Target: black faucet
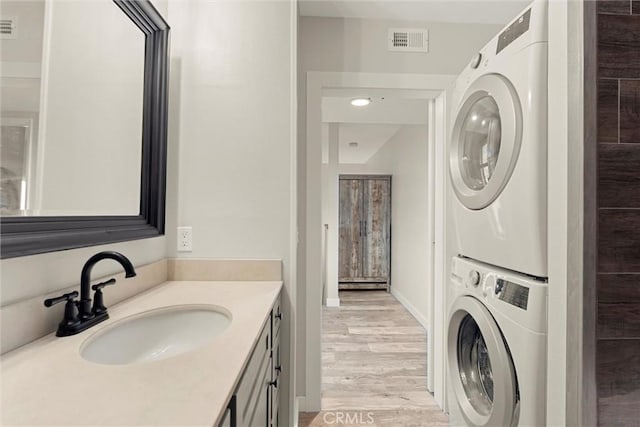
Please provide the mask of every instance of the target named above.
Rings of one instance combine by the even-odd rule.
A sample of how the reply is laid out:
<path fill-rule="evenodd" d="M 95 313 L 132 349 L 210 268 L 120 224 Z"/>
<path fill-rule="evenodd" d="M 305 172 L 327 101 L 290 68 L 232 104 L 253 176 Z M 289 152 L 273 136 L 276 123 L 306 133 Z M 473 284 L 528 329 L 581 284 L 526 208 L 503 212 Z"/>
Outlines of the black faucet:
<path fill-rule="evenodd" d="M 135 270 L 132 264 L 128 258 L 122 254 L 114 251 L 104 251 L 96 254 L 89 258 L 83 267 L 81 274 L 80 297 L 80 301 L 74 300 L 78 295 L 77 291 L 65 294 L 59 297 L 45 300 L 44 305 L 49 307 L 63 301 L 66 301 L 65 313 L 63 320 L 59 325 L 56 336 L 65 336 L 74 335 L 87 329 L 109 318 L 108 314 L 103 302 L 102 288 L 106 286 L 115 284 L 116 280 L 112 278 L 106 281 L 90 286 L 90 278 L 91 272 L 95 264 L 101 260 L 106 259 L 111 259 L 120 263 L 123 267 L 125 271 L 125 278 L 130 278 L 136 276 Z M 92 301 L 90 293 L 90 288 L 95 291 L 92 307 Z"/>

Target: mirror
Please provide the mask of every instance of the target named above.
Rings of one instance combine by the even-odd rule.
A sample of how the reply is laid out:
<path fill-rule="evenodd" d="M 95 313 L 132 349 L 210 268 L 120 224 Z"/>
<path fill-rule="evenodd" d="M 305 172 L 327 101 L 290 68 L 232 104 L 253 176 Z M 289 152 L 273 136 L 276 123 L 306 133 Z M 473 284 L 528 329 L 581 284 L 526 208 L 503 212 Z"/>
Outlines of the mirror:
<path fill-rule="evenodd" d="M 0 213 L 2 224 L 1 254 L 4 258 L 155 236 L 164 234 L 164 214 L 166 153 L 168 25 L 149 1 L 123 0 L 48 0 L 26 1 L 3 1 L 1 43 L 2 74 L 0 124 Z"/>
<path fill-rule="evenodd" d="M 3 1 L 2 13 L 12 22 L 11 38 L 3 39 L 1 57 L 3 64 L 18 64 L 25 58 L 33 74 L 25 76 L 26 69 L 3 77 L 1 111 L 2 142 L 0 156 L 1 185 L 0 214 L 4 216 L 105 215 L 136 215 L 139 211 L 145 36 L 112 1 L 35 1 Z M 29 34 L 43 35 L 41 39 L 32 40 Z M 97 15 L 101 19 L 86 19 Z"/>

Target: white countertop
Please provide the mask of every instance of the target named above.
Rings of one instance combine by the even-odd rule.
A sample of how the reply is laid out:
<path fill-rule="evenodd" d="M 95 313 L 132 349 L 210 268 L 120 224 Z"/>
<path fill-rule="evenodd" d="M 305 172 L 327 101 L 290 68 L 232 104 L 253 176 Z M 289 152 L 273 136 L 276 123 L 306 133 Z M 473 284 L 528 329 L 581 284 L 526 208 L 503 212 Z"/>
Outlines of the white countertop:
<path fill-rule="evenodd" d="M 260 331 L 282 286 L 281 282 L 184 282 L 166 283 L 109 308 L 110 319 L 74 336 L 59 338 L 52 334 L 7 354 L 1 360 L 1 425 L 108 425 L 121 426 L 144 425 L 216 425 L 237 383 Z M 232 314 L 231 325 L 209 344 L 187 353 L 166 359 L 135 365 L 104 365 L 88 362 L 81 357 L 79 351 L 81 344 L 89 337 L 122 318 L 152 309 L 181 304 L 209 304 L 221 306 Z"/>

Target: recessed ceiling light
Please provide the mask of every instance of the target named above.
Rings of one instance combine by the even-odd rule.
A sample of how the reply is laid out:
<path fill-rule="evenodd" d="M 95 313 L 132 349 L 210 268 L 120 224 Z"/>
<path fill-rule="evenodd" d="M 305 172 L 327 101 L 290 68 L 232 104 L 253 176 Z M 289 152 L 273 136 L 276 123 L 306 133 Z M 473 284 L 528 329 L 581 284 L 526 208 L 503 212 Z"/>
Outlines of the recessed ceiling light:
<path fill-rule="evenodd" d="M 349 147 L 357 148 L 358 146 L 358 142 L 349 142 Z"/>
<path fill-rule="evenodd" d="M 360 107 L 369 105 L 371 103 L 371 99 L 369 98 L 355 98 L 350 101 L 350 102 L 352 106 Z"/>

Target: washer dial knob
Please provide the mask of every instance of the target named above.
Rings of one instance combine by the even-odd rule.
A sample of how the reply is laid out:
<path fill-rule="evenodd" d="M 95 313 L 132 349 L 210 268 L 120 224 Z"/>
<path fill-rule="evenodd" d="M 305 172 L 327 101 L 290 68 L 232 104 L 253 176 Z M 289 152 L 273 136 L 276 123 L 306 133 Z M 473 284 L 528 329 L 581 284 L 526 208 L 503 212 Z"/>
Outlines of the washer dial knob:
<path fill-rule="evenodd" d="M 473 58 L 470 63 L 470 67 L 473 69 L 477 69 L 480 64 L 482 60 L 482 55 L 481 53 L 477 53 Z"/>
<path fill-rule="evenodd" d="M 472 270 L 471 272 L 470 270 L 467 280 L 467 284 L 470 286 L 476 287 L 479 285 L 481 276 L 479 272 L 474 270 Z"/>

